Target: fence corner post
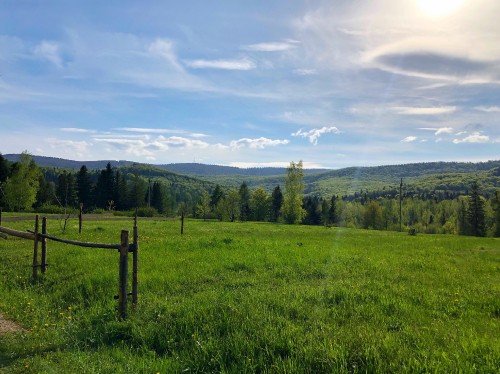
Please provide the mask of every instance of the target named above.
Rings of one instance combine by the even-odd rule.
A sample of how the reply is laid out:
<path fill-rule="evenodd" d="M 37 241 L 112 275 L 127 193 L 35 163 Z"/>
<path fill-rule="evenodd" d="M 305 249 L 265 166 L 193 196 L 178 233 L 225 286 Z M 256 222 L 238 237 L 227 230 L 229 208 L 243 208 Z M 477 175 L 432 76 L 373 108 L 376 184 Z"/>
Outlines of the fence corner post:
<path fill-rule="evenodd" d="M 41 242 L 42 245 L 41 266 L 42 271 L 43 275 L 46 271 L 47 265 L 47 239 L 44 237 L 42 237 L 42 241 Z M 46 235 L 47 233 L 47 218 L 43 216 L 42 221 L 42 235 Z"/>
<path fill-rule="evenodd" d="M 127 318 L 128 277 L 128 262 L 129 240 L 129 232 L 123 229 L 121 232 L 120 250 L 119 273 L 119 283 L 118 304 L 118 308 L 119 318 L 123 320 Z"/>
<path fill-rule="evenodd" d="M 39 215 L 35 216 L 34 238 L 33 262 L 33 274 L 32 272 L 33 277 L 33 281 L 37 281 L 38 275 L 38 243 L 39 223 Z"/>

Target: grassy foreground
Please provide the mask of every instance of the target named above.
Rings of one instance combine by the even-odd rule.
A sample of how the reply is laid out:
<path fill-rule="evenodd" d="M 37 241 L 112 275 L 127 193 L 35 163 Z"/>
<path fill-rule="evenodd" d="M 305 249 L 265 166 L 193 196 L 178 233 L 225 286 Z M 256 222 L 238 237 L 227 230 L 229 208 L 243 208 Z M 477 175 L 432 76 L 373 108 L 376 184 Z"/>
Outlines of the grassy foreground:
<path fill-rule="evenodd" d="M 498 239 L 419 235 L 415 237 L 397 233 L 330 228 L 249 223 L 187 222 L 185 235 L 180 237 L 179 222 L 141 221 L 140 227 L 139 309 L 125 322 L 118 322 L 115 311 L 118 280 L 118 253 L 112 250 L 76 248 L 52 242 L 48 244 L 48 271 L 38 284 L 31 284 L 32 242 L 14 238 L 0 239 L 0 311 L 28 329 L 24 332 L 0 336 L 0 372 L 94 373 L 248 372 L 499 372 L 500 365 L 500 243 Z M 120 229 L 132 229 L 132 222 L 86 222 L 83 235 L 78 235 L 76 222 L 72 220 L 65 237 L 88 241 L 118 243 Z M 23 230 L 32 229 L 33 222 L 8 222 L 6 226 Z M 58 222 L 49 220 L 49 234 L 61 236 Z"/>

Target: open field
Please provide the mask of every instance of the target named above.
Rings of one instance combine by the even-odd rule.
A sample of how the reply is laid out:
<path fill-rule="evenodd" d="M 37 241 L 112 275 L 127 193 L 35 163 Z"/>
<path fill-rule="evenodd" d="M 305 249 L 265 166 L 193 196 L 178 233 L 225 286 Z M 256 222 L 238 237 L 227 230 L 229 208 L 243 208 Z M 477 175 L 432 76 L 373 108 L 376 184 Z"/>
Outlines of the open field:
<path fill-rule="evenodd" d="M 140 221 L 139 308 L 126 322 L 118 322 L 115 311 L 117 289 L 118 253 L 110 250 L 75 248 L 52 242 L 48 244 L 48 271 L 37 285 L 31 283 L 32 242 L 14 238 L 0 239 L 0 312 L 25 327 L 26 331 L 0 336 L 0 372 L 131 372 L 405 372 L 498 372 L 500 366 L 500 239 L 421 235 L 413 237 L 401 233 L 270 224 L 187 221 L 184 236 L 180 236 L 179 221 Z M 77 221 L 72 220 L 64 237 L 87 241 L 118 243 L 121 229 L 132 229 L 132 222 L 85 222 L 84 232 L 78 236 Z M 19 230 L 32 229 L 32 221 L 19 221 L 4 224 Z M 58 222 L 49 221 L 49 234 L 62 236 Z"/>

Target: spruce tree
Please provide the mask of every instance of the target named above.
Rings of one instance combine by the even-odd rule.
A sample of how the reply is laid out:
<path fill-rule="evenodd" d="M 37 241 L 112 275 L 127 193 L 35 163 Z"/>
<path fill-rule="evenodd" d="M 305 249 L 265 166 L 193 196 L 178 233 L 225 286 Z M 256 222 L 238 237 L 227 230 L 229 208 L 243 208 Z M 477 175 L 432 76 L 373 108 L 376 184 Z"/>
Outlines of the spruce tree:
<path fill-rule="evenodd" d="M 281 191 L 280 187 L 279 185 L 274 188 L 271 198 L 271 199 L 270 222 L 277 222 L 280 216 L 283 202 L 283 195 Z"/>
<path fill-rule="evenodd" d="M 91 198 L 92 186 L 87 168 L 84 164 L 80 169 L 76 176 L 77 184 L 77 192 L 79 203 L 83 203 L 84 208 L 90 207 L 92 204 Z"/>
<path fill-rule="evenodd" d="M 471 186 L 471 190 L 468 199 L 468 204 L 467 217 L 468 225 L 470 230 L 470 234 L 474 236 L 486 236 L 485 213 L 485 206 L 483 198 L 480 194 L 480 190 L 478 182 L 474 181 Z"/>

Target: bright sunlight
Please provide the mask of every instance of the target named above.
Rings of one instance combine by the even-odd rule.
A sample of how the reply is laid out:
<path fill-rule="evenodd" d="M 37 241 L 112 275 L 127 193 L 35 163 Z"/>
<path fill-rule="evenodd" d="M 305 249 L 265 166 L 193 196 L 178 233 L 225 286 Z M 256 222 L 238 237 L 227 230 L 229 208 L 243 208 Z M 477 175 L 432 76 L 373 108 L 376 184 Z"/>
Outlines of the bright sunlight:
<path fill-rule="evenodd" d="M 465 0 L 417 0 L 418 4 L 424 11 L 428 15 L 434 17 L 442 17 L 450 15 L 456 12 L 461 7 Z"/>

